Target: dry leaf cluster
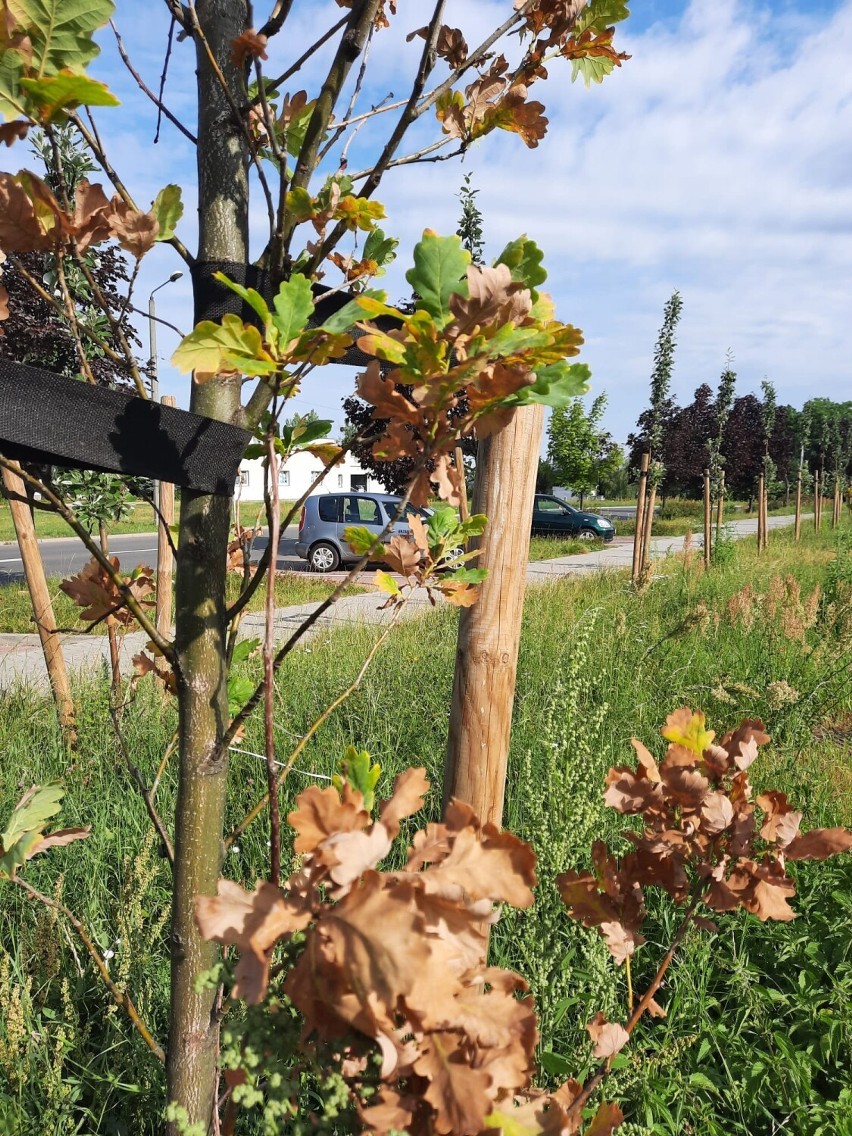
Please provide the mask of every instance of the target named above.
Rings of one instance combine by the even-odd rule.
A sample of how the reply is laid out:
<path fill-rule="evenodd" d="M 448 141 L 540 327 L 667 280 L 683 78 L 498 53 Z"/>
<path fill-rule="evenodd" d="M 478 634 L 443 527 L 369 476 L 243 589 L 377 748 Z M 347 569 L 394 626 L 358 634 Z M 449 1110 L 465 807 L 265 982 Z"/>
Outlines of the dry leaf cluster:
<path fill-rule="evenodd" d="M 841 828 L 813 830 L 799 835 L 802 813 L 793 810 L 784 793 L 772 791 L 755 796 L 747 774 L 760 746 L 770 741 L 760 720 L 746 720 L 714 745 L 714 732 L 706 730 L 704 715 L 682 707 L 668 718 L 662 734 L 671 742 L 660 764 L 640 741 L 632 740 L 639 761 L 635 769 L 622 765 L 609 771 L 605 801 L 622 814 L 641 816 L 644 828 L 624 833 L 635 848 L 618 862 L 601 842 L 593 847 L 593 872 L 566 872 L 558 879 L 559 890 L 572 915 L 590 927 L 598 927 L 617 963 L 625 962 L 644 941 L 641 930 L 645 914 L 644 888 L 661 887 L 677 904 L 702 903 L 717 913 L 742 908 L 763 920 L 789 921 L 796 916 L 788 902 L 796 888 L 786 869 L 787 860 L 821 859 L 852 848 L 852 832 Z M 709 929 L 714 925 L 697 915 L 693 921 Z"/>
<path fill-rule="evenodd" d="M 45 182 L 26 170 L 15 175 L 0 172 L 0 246 L 8 253 L 40 251 L 52 252 L 73 242 L 79 252 L 113 237 L 124 250 L 139 259 L 152 248 L 160 232 L 160 224 L 153 212 L 139 212 L 116 195 L 108 200 L 101 186 L 82 180 L 75 191 L 73 208 L 65 209 Z"/>
<path fill-rule="evenodd" d="M 149 598 L 154 592 L 154 570 L 150 567 L 137 566 L 129 575 L 119 578 L 119 584 L 94 557 L 79 573 L 61 582 L 60 589 L 81 608 L 80 619 L 94 623 L 110 616 L 121 626 L 128 626 L 136 619 L 127 606 L 127 600 L 130 596 L 142 607 L 154 607 L 154 601 Z M 120 560 L 111 556 L 110 561 L 117 577 L 120 569 Z"/>
<path fill-rule="evenodd" d="M 306 934 L 304 949 L 283 988 L 302 1016 L 304 1042 L 339 1039 L 344 1048 L 344 1074 L 357 1101 L 365 1131 L 381 1134 L 398 1131 L 476 1136 L 487 1127 L 529 1133 L 579 1133 L 582 1117 L 569 1111 L 582 1090 L 572 1081 L 550 1096 L 531 1090 L 537 1032 L 535 1014 L 522 977 L 485 963 L 488 928 L 498 917 L 501 902 L 527 908 L 533 901 L 535 855 L 525 842 L 490 825 L 481 825 L 469 807 L 454 800 L 442 821 L 416 833 L 401 871 L 378 871 L 403 821 L 420 808 L 429 785 L 421 768 L 398 776 L 392 797 L 381 804 L 375 821 L 364 807 L 362 794 L 348 785 L 303 791 L 290 818 L 303 864 L 282 890 L 260 882 L 253 893 L 222 879 L 216 896 L 196 899 L 197 920 L 203 936 L 239 949 L 233 994 L 255 1004 L 267 991 L 272 948 L 300 931 Z M 367 1037 L 382 1053 L 379 1091 L 364 1101 L 358 1087 L 369 1074 L 362 1040 Z M 590 1132 L 610 1133 L 622 1114 L 607 1104 Z"/>
<path fill-rule="evenodd" d="M 618 861 L 600 841 L 592 849 L 593 871 L 561 874 L 556 884 L 571 916 L 600 930 L 616 962 L 624 963 L 644 941 L 645 888 L 658 886 L 686 910 L 684 921 L 650 986 L 625 1024 L 608 1021 L 598 1012 L 586 1026 L 600 1065 L 585 1088 L 572 1079 L 548 1095 L 532 1087 L 537 1022 L 523 977 L 486 963 L 488 929 L 499 917 L 499 904 L 530 907 L 536 882 L 534 853 L 521 839 L 480 823 L 468 805 L 452 801 L 442 821 L 415 833 L 401 871 L 379 871 L 404 820 L 420 809 L 429 786 L 422 769 L 404 771 L 374 820 L 360 791 L 344 778 L 337 787 L 304 790 L 289 818 L 302 864 L 281 889 L 259 882 L 253 892 L 221 879 L 217 896 L 196 898 L 196 918 L 203 936 L 239 950 L 232 994 L 256 1005 L 267 995 L 274 948 L 305 936 L 281 988 L 302 1017 L 302 1046 L 333 1043 L 342 1055 L 342 1071 L 365 1130 L 382 1136 L 393 1131 L 469 1136 L 500 1129 L 508 1136 L 569 1136 L 582 1130 L 584 1108 L 643 1013 L 666 1015 L 654 999 L 676 947 L 689 925 L 713 931 L 698 905 L 723 913 L 742 908 L 764 920 L 792 920 L 789 898 L 796 892 L 786 862 L 820 859 L 852 848 L 852 831 L 839 828 L 800 832 L 801 815 L 782 792 L 753 793 L 747 772 L 769 738 L 758 720 L 744 720 L 717 743 L 702 714 L 684 707 L 670 715 L 661 732 L 670 744 L 660 763 L 635 739 L 638 764 L 609 770 L 604 800 L 622 814 L 641 817 L 644 828 L 625 833 L 634 849 Z M 617 1106 L 604 1103 L 584 1130 L 590 1136 L 607 1136 L 623 1119 Z M 376 1092 L 376 1068 L 371 1051 L 381 1058 Z"/>

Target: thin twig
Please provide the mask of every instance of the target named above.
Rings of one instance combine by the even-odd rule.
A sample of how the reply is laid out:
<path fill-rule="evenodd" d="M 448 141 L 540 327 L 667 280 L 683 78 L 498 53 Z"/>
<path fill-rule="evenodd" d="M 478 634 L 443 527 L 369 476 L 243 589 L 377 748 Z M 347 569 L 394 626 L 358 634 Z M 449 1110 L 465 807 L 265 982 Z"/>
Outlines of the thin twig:
<path fill-rule="evenodd" d="M 679 946 L 688 930 L 701 897 L 696 893 L 691 900 L 684 917 L 653 979 L 624 1027 L 628 1035 L 632 1034 L 636 1025 L 651 1003 L 661 984 Z M 610 1071 L 612 1059 L 607 1057 L 598 1067 L 594 1074 L 585 1084 L 581 1093 L 571 1104 L 567 1111 L 569 1117 L 579 1114 L 593 1093 Z"/>
<path fill-rule="evenodd" d="M 330 39 L 342 28 L 346 25 L 349 19 L 349 15 L 345 15 L 331 27 L 313 44 L 285 71 L 274 80 L 267 80 L 266 85 L 269 90 L 274 91 L 294 74 L 298 72 L 305 63 Z M 258 95 L 248 104 L 249 108 L 257 104 L 260 96 Z"/>
<path fill-rule="evenodd" d="M 150 789 L 151 799 L 154 800 L 158 788 L 169 762 L 171 757 L 177 748 L 179 741 L 179 733 L 175 731 L 165 751 Z"/>
<path fill-rule="evenodd" d="M 275 416 L 274 412 L 267 434 L 267 470 L 271 489 L 267 497 L 269 505 L 269 543 L 272 550 L 272 566 L 267 580 L 266 615 L 263 653 L 264 675 L 264 722 L 265 756 L 268 789 L 267 794 L 270 805 L 270 883 L 277 887 L 280 880 L 281 858 L 281 826 L 275 763 L 274 710 L 274 630 L 276 562 L 280 527 L 278 472 L 278 457 L 275 447 Z"/>
<path fill-rule="evenodd" d="M 125 66 L 141 90 L 158 109 L 158 120 L 154 142 L 158 143 L 160 127 L 159 123 L 160 115 L 164 115 L 192 144 L 197 144 L 197 138 L 169 109 L 162 100 L 162 92 L 164 87 L 169 58 L 171 51 L 172 31 L 175 21 L 173 17 L 170 27 L 169 37 L 163 71 L 161 77 L 161 92 L 159 97 L 146 85 L 142 77 L 132 64 L 115 23 L 111 18 L 109 22 L 115 37 L 118 52 Z"/>
<path fill-rule="evenodd" d="M 51 306 L 62 319 L 66 319 L 66 314 L 60 302 L 46 290 L 40 282 L 26 268 L 16 257 L 9 255 L 8 260 L 39 296 L 43 300 Z M 123 357 L 107 343 L 99 338 L 96 333 L 84 325 L 80 325 L 80 331 L 113 362 L 120 364 L 124 362 Z"/>
<path fill-rule="evenodd" d="M 417 105 L 429 76 L 435 65 L 437 40 L 440 30 L 446 0 L 437 0 L 427 30 L 418 70 L 408 100 L 382 152 L 368 176 L 359 196 L 369 198 L 379 184 L 383 175 L 391 162 L 407 130 L 418 114 Z M 329 236 L 324 239 L 311 258 L 305 270 L 310 277 L 316 271 L 328 254 L 339 242 L 345 231 L 344 222 L 338 222 Z"/>
<path fill-rule="evenodd" d="M 167 41 L 166 50 L 164 58 L 163 69 L 161 73 L 158 97 L 159 102 L 157 120 L 154 139 L 154 144 L 158 144 L 159 140 L 162 120 L 162 115 L 165 109 L 163 103 L 163 99 L 170 60 L 173 47 L 174 32 L 176 20 L 173 14 L 167 35 Z"/>
<path fill-rule="evenodd" d="M 354 581 L 370 561 L 376 550 L 380 548 L 385 536 L 389 534 L 395 522 L 395 517 L 387 523 L 370 548 L 353 567 L 344 579 L 331 594 L 301 624 L 279 650 L 274 661 L 274 670 L 277 671 L 287 656 L 310 629 L 337 600 L 349 584 Z M 265 684 L 261 681 L 251 696 L 232 720 L 220 744 L 219 752 L 225 752 L 233 741 L 242 725 L 259 704 L 263 696 Z M 397 508 L 397 515 L 401 516 L 410 499 L 412 484 L 410 484 Z M 420 466 L 425 463 L 424 459 L 413 471 L 413 479 L 420 470 Z"/>
<path fill-rule="evenodd" d="M 161 636 L 155 625 L 150 622 L 139 602 L 122 579 L 109 559 L 105 557 L 99 546 L 62 499 L 44 482 L 21 467 L 19 463 L 11 461 L 0 454 L 0 467 L 7 468 L 43 494 L 54 506 L 58 513 L 83 543 L 117 588 L 125 603 L 143 630 L 167 659 L 174 664 L 175 658 L 173 645 Z"/>
<path fill-rule="evenodd" d="M 117 740 L 126 766 L 140 793 L 149 816 L 162 843 L 167 858 L 170 864 L 174 867 L 174 853 L 172 844 L 164 823 L 155 807 L 151 789 L 146 786 L 143 775 L 137 766 L 131 761 L 128 748 L 122 731 L 119 717 L 115 707 L 110 707 L 110 714 Z"/>
<path fill-rule="evenodd" d="M 233 843 L 260 814 L 268 803 L 276 799 L 281 786 L 293 768 L 296 761 L 312 738 L 334 711 L 358 689 L 373 659 L 390 634 L 394 626 L 400 612 L 407 601 L 407 597 L 396 606 L 386 627 L 371 649 L 354 680 L 319 716 L 308 729 L 279 771 L 273 789 L 263 796 L 234 829 L 225 840 L 225 849 L 229 848 Z"/>
<path fill-rule="evenodd" d="M 136 1029 L 150 1050 L 160 1063 L 165 1064 L 165 1054 L 142 1019 L 128 993 L 118 988 L 112 980 L 105 962 L 96 948 L 82 922 L 62 903 L 40 892 L 17 874 L 10 879 L 33 899 L 63 914 L 73 927 L 96 966 L 104 982 L 117 1005 L 125 1011 Z"/>
<path fill-rule="evenodd" d="M 440 162 L 450 160 L 466 153 L 466 145 L 462 142 L 451 152 L 438 155 L 435 152 L 452 143 L 454 139 L 450 137 L 445 137 L 417 151 L 403 157 L 394 159 L 388 162 L 386 170 L 392 169 L 411 164 Z M 365 169 L 350 175 L 353 181 L 356 182 L 370 176 L 372 168 Z"/>
<path fill-rule="evenodd" d="M 275 215 L 271 190 L 259 155 L 257 146 L 250 132 L 245 116 L 235 99 L 219 63 L 200 24 L 194 0 L 190 0 L 188 9 L 193 25 L 192 30 L 204 49 L 209 65 L 229 104 L 237 126 L 243 135 L 252 163 L 255 167 L 266 203 L 271 236 L 275 229 Z"/>
<path fill-rule="evenodd" d="M 270 540 L 248 584 L 235 602 L 227 611 L 227 619 L 230 623 L 240 614 L 256 592 L 268 569 L 272 554 L 273 546 Z M 352 441 L 340 449 L 332 460 L 311 483 L 305 492 L 293 503 L 281 527 L 286 528 L 292 521 L 298 511 L 327 475 L 346 456 L 353 443 Z"/>
<path fill-rule="evenodd" d="M 359 70 L 349 104 L 344 115 L 344 123 L 353 113 L 362 89 L 368 63 L 370 51 L 375 33 L 375 23 L 370 28 L 363 50 Z M 325 157 L 336 143 L 346 129 L 346 125 L 342 123 L 337 125 L 329 138 L 319 151 L 318 164 L 321 164 Z M 343 166 L 343 158 L 340 165 Z"/>
<path fill-rule="evenodd" d="M 363 0 L 360 8 L 352 7 L 346 30 L 341 38 L 311 115 L 297 160 L 291 184 L 291 188 L 306 188 L 317 167 L 319 150 L 344 83 L 355 60 L 361 53 L 374 22 L 380 0 Z M 297 222 L 296 216 L 287 217 L 280 243 L 282 256 L 288 253 Z M 279 269 L 281 265 L 272 264 L 273 271 Z M 313 270 L 308 270 L 305 274 L 310 276 Z"/>
<path fill-rule="evenodd" d="M 138 207 L 108 158 L 95 125 L 91 111 L 87 111 L 91 129 L 83 122 L 78 112 L 71 112 L 68 116 L 84 139 L 93 155 L 123 201 L 133 209 L 139 211 Z M 177 236 L 173 236 L 167 241 L 163 242 L 171 245 L 190 268 L 195 262 L 195 258 Z"/>

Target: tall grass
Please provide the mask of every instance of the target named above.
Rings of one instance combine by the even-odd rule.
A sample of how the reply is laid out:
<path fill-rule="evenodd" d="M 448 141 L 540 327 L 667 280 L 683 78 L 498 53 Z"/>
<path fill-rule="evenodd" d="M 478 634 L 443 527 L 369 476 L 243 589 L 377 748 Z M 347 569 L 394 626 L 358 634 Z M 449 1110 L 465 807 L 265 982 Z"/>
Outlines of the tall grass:
<path fill-rule="evenodd" d="M 503 919 L 492 940 L 495 959 L 530 975 L 542 1015 L 544 1073 L 578 1072 L 589 1051 L 583 1026 L 596 1010 L 623 1006 L 622 980 L 592 936 L 561 919 L 549 885 L 556 870 L 586 863 L 592 839 L 616 837 L 621 825 L 601 804 L 602 773 L 630 759 L 633 734 L 652 746 L 666 714 L 681 703 L 701 706 L 719 730 L 744 715 L 765 717 L 775 739 L 768 768 L 757 777 L 790 793 L 814 825 L 850 821 L 852 773 L 852 592 L 834 535 L 826 531 L 797 544 L 779 534 L 761 557 L 751 541 L 740 542 L 732 559 L 704 574 L 698 563 L 672 558 L 655 567 L 655 580 L 640 595 L 621 573 L 555 583 L 530 591 L 524 611 L 505 824 L 530 838 L 542 858 L 541 908 Z M 849 930 L 852 866 L 848 857 L 827 867 L 799 865 L 802 919 L 791 927 L 763 927 L 750 917 L 723 917 L 718 934 L 687 941 L 661 997 L 670 1016 L 646 1027 L 625 1056 L 610 1091 L 620 1094 L 636 1133 L 846 1133 L 843 1065 L 852 1065 Z M 0 695 L 1 820 L 26 786 L 61 777 L 67 788 L 61 822 L 94 826 L 90 840 L 40 856 L 26 870 L 32 884 L 64 901 L 86 922 L 161 1040 L 165 1035 L 168 988 L 167 921 L 169 874 L 109 723 L 107 684 L 80 686 L 80 751 L 71 764 L 62 751 L 50 704 L 24 689 Z M 157 1133 L 162 1099 L 160 1069 L 107 998 L 69 929 L 0 883 L 0 1133 Z M 399 769 L 423 763 L 434 784 L 427 817 L 437 816 L 455 647 L 456 613 L 444 610 L 396 629 L 360 688 L 309 744 L 282 794 L 282 814 L 313 775 L 329 776 L 345 743 L 356 742 L 382 763 L 386 786 Z M 282 760 L 325 706 L 350 683 L 379 630 L 354 624 L 322 635 L 287 658 L 276 682 L 276 747 Z M 143 683 L 124 717 L 127 750 L 150 782 L 176 725 L 173 709 Z M 227 825 L 236 824 L 265 789 L 261 722 L 252 719 L 233 761 Z M 249 884 L 266 869 L 268 830 L 265 817 L 247 829 L 225 858 L 224 874 Z M 669 933 L 664 905 L 653 913 L 636 983 Z M 167 769 L 157 800 L 165 818 L 173 813 L 174 775 Z M 811 598 L 823 583 L 829 594 Z"/>

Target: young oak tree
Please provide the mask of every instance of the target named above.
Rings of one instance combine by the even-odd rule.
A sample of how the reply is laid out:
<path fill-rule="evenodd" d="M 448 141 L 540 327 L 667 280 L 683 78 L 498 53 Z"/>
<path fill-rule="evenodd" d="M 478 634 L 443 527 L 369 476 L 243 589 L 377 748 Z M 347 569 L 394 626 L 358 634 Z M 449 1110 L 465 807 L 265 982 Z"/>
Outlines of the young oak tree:
<path fill-rule="evenodd" d="M 530 95 L 560 60 L 570 61 L 574 78 L 598 82 L 626 58 L 613 47 L 613 24 L 628 16 L 622 0 L 508 0 L 487 35 L 468 43 L 464 30 L 444 23 L 448 3 L 437 0 L 422 27 L 410 28 L 411 72 L 404 98 L 356 114 L 366 89 L 372 42 L 398 19 L 395 0 L 336 0 L 343 12 L 310 41 L 300 39 L 296 21 L 310 6 L 293 0 L 277 0 L 266 13 L 244 0 L 164 0 L 184 67 L 196 75 L 197 121 L 188 126 L 145 85 L 122 45 L 131 73 L 163 114 L 197 149 L 198 240 L 192 252 L 176 232 L 182 211 L 180 187 L 167 185 L 146 209 L 105 150 L 92 108 L 113 108 L 118 100 L 86 70 L 99 52 L 93 36 L 113 14 L 112 0 L 70 6 L 60 0 L 3 0 L 0 27 L 0 139 L 12 145 L 40 124 L 52 145 L 58 126 L 72 123 L 113 189 L 84 180 L 73 199 L 61 169 L 57 189 L 26 172 L 0 177 L 0 248 L 18 267 L 29 252 L 50 252 L 58 258 L 57 292 L 47 298 L 72 327 L 81 374 L 93 381 L 89 355 L 105 346 L 100 328 L 85 326 L 76 314 L 65 268 L 74 265 L 99 297 L 85 262 L 86 249 L 115 241 L 136 262 L 158 241 L 170 244 L 192 272 L 198 323 L 176 354 L 176 363 L 192 374 L 191 408 L 196 414 L 256 431 L 271 455 L 283 456 L 296 442 L 275 424 L 287 400 L 316 368 L 349 352 L 355 325 L 365 332 L 358 345 L 373 360 L 359 380 L 359 393 L 390 426 L 373 445 L 375 457 L 414 457 L 410 500 L 422 502 L 435 491 L 454 504 L 462 488 L 450 455 L 459 433 L 487 437 L 509 424 L 518 406 L 560 403 L 582 391 L 586 372 L 565 362 L 579 350 L 580 333 L 555 319 L 552 304 L 535 290 L 544 279 L 540 252 L 524 238 L 508 245 L 492 268 L 475 268 L 458 241 L 423 235 L 407 278 L 419 297 L 413 314 L 390 308 L 381 293 L 365 288 L 392 251 L 377 224 L 385 212 L 374 196 L 384 176 L 396 166 L 451 157 L 494 130 L 508 131 L 535 148 L 548 130 L 545 106 Z M 158 633 L 113 565 L 103 557 L 99 564 L 170 666 L 179 706 L 179 782 L 174 820 L 171 1011 L 167 1055 L 168 1093 L 188 1122 L 208 1131 L 216 1108 L 218 1021 L 215 991 L 197 983 L 216 961 L 217 947 L 198 936 L 194 898 L 214 895 L 220 869 L 228 774 L 228 748 L 249 712 L 264 703 L 271 723 L 272 674 L 303 630 L 274 654 L 267 638 L 264 681 L 234 716 L 229 708 L 227 678 L 234 639 L 230 629 L 261 575 L 229 610 L 224 599 L 231 515 L 228 497 L 188 489 L 182 497 L 173 644 Z M 337 313 L 317 315 L 313 285 L 333 265 L 359 296 Z M 372 124 L 360 171 L 348 172 L 348 144 L 366 119 Z M 271 883 L 276 885 L 275 856 L 280 837 L 276 783 L 270 771 Z M 269 222 L 259 248 L 249 246 L 249 215 L 255 197 Z M 130 343 L 121 343 L 129 374 L 140 398 L 147 392 Z M 446 589 L 468 603 L 477 578 L 456 575 Z M 446 419 L 465 388 L 468 411 L 449 430 Z M 397 382 L 413 386 L 413 402 L 397 397 Z M 369 234 L 362 250 L 352 246 L 357 233 Z M 7 309 L 7 293 L 0 289 L 0 318 Z M 221 286 L 211 301 L 212 276 Z"/>

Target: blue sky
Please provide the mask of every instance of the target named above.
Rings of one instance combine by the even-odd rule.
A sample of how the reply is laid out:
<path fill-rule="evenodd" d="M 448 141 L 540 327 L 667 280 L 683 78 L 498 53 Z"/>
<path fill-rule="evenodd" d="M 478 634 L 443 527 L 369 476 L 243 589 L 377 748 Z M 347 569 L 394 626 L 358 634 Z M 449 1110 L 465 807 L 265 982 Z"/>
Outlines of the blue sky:
<path fill-rule="evenodd" d="M 385 228 L 401 239 L 400 260 L 385 284 L 393 300 L 406 292 L 403 276 L 412 245 L 424 227 L 451 233 L 457 225 L 459 184 L 467 171 L 478 189 L 489 256 L 524 230 L 541 244 L 559 317 L 584 329 L 594 392 L 608 393 L 607 428 L 623 441 L 646 402 L 652 353 L 664 303 L 675 287 L 684 299 L 673 387 L 683 401 L 704 381 L 715 386 L 728 349 L 733 350 L 741 394 L 757 390 L 764 375 L 776 384 L 779 400 L 799 405 L 811 396 L 851 397 L 852 321 L 848 315 L 852 257 L 852 0 L 717 1 L 635 0 L 620 42 L 633 58 L 598 88 L 569 83 L 567 69 L 552 68 L 553 79 L 534 88 L 551 122 L 540 147 L 529 152 L 515 136 L 498 132 L 472 147 L 462 167 L 457 161 L 392 170 L 377 195 L 389 212 Z M 105 34 L 103 54 L 91 70 L 119 95 L 124 107 L 97 116 L 114 164 L 143 206 L 170 180 L 183 184 L 187 211 L 181 234 L 191 248 L 194 242 L 195 180 L 193 148 L 166 122 L 159 145 L 152 145 L 156 111 L 138 91 Z M 403 93 L 417 45 L 405 45 L 404 36 L 423 20 L 421 6 L 400 0 L 398 18 L 374 41 L 365 104 Z M 145 0 L 120 0 L 116 20 L 132 57 L 151 87 L 159 81 L 167 25 L 164 6 Z M 295 405 L 340 420 L 340 400 L 352 389 L 354 371 L 331 366 L 310 380 Z M 446 22 L 461 26 L 471 43 L 509 10 L 509 0 L 450 0 Z M 175 44 L 166 100 L 192 127 L 194 63 L 188 44 Z M 297 0 L 288 48 L 341 14 L 332 0 Z M 143 262 L 136 302 L 145 308 L 149 290 L 182 266 L 170 249 L 158 248 Z M 158 293 L 158 313 L 188 331 L 192 318 L 187 276 Z M 167 365 L 175 337 L 159 332 L 162 391 L 188 404 L 188 381 Z M 391 114 L 360 134 L 349 152 L 350 170 L 367 161 Z M 253 205 L 254 253 L 262 246 L 265 213 L 259 195 Z M 34 164 L 24 147 L 17 146 L 0 157 L 5 168 Z M 289 62 L 284 43 L 273 45 L 269 67 L 274 74 Z M 292 87 L 311 86 L 319 72 L 314 69 Z M 437 137 L 434 121 L 428 122 L 419 137 Z"/>

